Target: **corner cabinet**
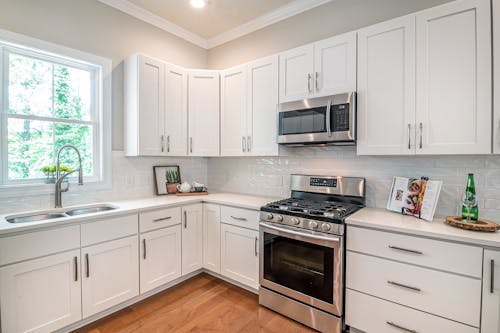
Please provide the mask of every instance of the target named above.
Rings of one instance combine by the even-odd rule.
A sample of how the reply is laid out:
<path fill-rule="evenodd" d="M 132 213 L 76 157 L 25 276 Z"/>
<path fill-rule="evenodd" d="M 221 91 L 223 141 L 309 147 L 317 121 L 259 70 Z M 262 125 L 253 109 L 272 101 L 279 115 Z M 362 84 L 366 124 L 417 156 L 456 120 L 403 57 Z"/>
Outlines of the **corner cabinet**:
<path fill-rule="evenodd" d="M 219 71 L 199 70 L 189 72 L 188 87 L 188 156 L 200 156 L 204 157 L 215 156 L 219 156 L 219 85 Z"/>
<path fill-rule="evenodd" d="M 203 267 L 203 208 L 202 204 L 191 205 L 182 207 L 182 275 L 185 275 L 195 271 Z"/>
<path fill-rule="evenodd" d="M 500 251 L 484 250 L 483 279 L 482 315 L 482 324 L 481 333 L 500 333 Z"/>
<path fill-rule="evenodd" d="M 204 203 L 203 206 L 203 266 L 204 268 L 216 273 L 220 273 L 220 261 L 221 250 L 220 242 L 221 228 L 220 217 L 221 219 L 220 210 L 220 205 Z"/>

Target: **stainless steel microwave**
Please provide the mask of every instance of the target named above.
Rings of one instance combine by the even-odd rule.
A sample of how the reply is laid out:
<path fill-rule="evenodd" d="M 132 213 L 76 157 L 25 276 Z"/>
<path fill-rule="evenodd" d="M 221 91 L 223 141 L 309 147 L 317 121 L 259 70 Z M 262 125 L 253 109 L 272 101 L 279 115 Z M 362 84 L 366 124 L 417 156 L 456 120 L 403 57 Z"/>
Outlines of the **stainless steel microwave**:
<path fill-rule="evenodd" d="M 354 145 L 356 141 L 356 92 L 347 93 L 316 98 L 308 99 L 280 104 L 278 112 L 278 144 L 299 146 L 308 145 Z"/>

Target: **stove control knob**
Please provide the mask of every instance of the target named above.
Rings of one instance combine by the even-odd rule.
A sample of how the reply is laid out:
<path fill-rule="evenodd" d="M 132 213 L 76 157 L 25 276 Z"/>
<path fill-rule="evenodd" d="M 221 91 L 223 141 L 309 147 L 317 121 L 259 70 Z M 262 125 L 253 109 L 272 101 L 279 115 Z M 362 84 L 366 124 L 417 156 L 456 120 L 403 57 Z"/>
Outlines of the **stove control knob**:
<path fill-rule="evenodd" d="M 300 220 L 299 219 L 294 217 L 294 218 L 291 219 L 291 221 L 294 225 L 298 225 L 300 224 Z"/>
<path fill-rule="evenodd" d="M 323 231 L 327 232 L 331 230 L 331 225 L 327 224 L 328 223 L 323 223 L 321 227 Z"/>
<path fill-rule="evenodd" d="M 309 223 L 309 227 L 312 229 L 317 229 L 318 227 L 318 223 L 315 221 L 310 221 Z"/>
<path fill-rule="evenodd" d="M 270 213 L 269 212 L 266 216 L 267 219 L 272 220 L 274 217 L 274 215 Z"/>
<path fill-rule="evenodd" d="M 283 216 L 281 215 L 277 215 L 277 217 L 276 217 L 278 222 L 282 222 L 283 220 Z"/>

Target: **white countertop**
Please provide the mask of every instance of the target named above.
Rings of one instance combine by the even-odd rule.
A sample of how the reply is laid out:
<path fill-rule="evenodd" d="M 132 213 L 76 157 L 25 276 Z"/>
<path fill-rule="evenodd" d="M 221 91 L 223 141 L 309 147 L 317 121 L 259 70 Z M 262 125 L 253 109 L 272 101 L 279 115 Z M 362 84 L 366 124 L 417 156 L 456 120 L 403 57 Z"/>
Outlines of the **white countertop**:
<path fill-rule="evenodd" d="M 87 206 L 91 206 L 97 204 L 107 204 L 119 207 L 114 210 L 107 211 L 85 215 L 64 217 L 50 220 L 24 223 L 8 223 L 5 218 L 9 216 L 20 216 L 28 214 L 33 212 L 23 212 L 0 215 L 0 235 L 50 227 L 84 221 L 88 221 L 150 210 L 203 202 L 226 205 L 255 210 L 257 210 L 266 203 L 277 200 L 279 198 L 246 195 L 231 193 L 217 193 L 208 195 L 192 196 L 182 196 L 169 195 L 130 200 L 123 201 L 103 202 L 81 205 L 76 207 Z M 61 212 L 67 211 L 75 207 L 66 207 L 55 210 L 49 209 L 42 212 L 48 211 L 52 212 L 56 211 Z"/>
<path fill-rule="evenodd" d="M 402 233 L 419 236 L 422 236 L 488 247 L 500 247 L 500 232 L 493 233 L 489 232 L 469 231 L 453 227 L 445 223 L 444 219 L 436 219 L 432 222 L 425 221 L 417 218 L 400 214 L 382 209 L 369 208 L 365 208 L 346 218 L 346 224 L 349 226 L 357 226 Z"/>

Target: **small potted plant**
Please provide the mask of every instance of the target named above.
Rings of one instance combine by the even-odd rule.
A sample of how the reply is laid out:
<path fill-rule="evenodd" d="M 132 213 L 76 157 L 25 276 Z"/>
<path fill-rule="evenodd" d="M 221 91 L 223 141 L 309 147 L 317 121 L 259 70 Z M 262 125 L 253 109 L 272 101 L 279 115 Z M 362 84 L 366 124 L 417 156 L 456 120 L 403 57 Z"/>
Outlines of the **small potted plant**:
<path fill-rule="evenodd" d="M 174 170 L 166 170 L 165 174 L 166 180 L 166 185 L 167 193 L 176 193 L 177 189 L 177 185 L 179 184 L 179 176 L 178 171 Z"/>
<path fill-rule="evenodd" d="M 55 178 L 56 170 L 56 165 L 51 165 L 53 166 L 43 166 L 41 170 L 46 176 L 46 178 L 45 183 L 50 184 L 54 184 L 56 180 Z M 62 163 L 60 166 L 60 171 L 63 172 L 72 172 L 73 170 Z"/>

